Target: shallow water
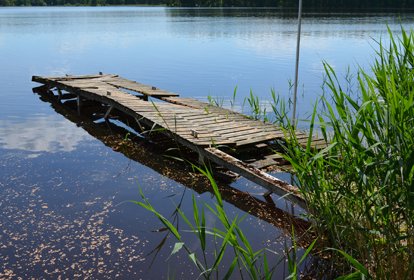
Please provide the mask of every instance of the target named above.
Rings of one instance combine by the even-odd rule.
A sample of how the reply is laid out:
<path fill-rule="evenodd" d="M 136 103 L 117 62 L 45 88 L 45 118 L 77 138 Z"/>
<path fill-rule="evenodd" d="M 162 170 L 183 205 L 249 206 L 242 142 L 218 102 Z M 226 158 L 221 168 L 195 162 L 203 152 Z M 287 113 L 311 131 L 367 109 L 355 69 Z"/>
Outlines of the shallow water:
<path fill-rule="evenodd" d="M 131 147 L 122 147 L 122 139 L 127 133 L 112 126 L 98 125 L 41 99 L 31 89 L 37 85 L 29 81 L 32 75 L 86 74 L 99 72 L 112 73 L 192 97 L 205 98 L 210 95 L 225 99 L 230 98 L 236 85 L 238 89 L 237 103 L 241 104 L 251 89 L 263 99 L 268 99 L 271 87 L 287 99 L 289 90 L 288 82 L 293 76 L 296 29 L 294 16 L 276 10 L 258 9 L 182 9 L 120 7 L 83 8 L 0 8 L 0 212 L 0 260 L 0 274 L 23 277 L 55 277 L 59 275 L 99 278 L 130 277 L 158 279 L 174 275 L 178 278 L 196 278 L 197 272 L 183 254 L 167 260 L 174 242 L 170 237 L 155 259 L 150 253 L 164 238 L 165 232 L 153 232 L 163 227 L 152 215 L 128 201 L 139 200 L 139 187 L 163 215 L 170 217 L 183 196 L 182 209 L 191 216 L 191 195 L 209 204 L 213 204 L 207 181 L 183 166 L 169 159 L 155 146 L 139 140 Z M 398 30 L 400 21 L 407 28 L 414 26 L 413 14 L 334 14 L 328 15 L 308 14 L 304 17 L 300 84 L 303 94 L 299 106 L 300 117 L 306 117 L 312 103 L 321 92 L 323 73 L 322 60 L 326 60 L 344 76 L 347 65 L 367 67 L 373 55 L 373 40 L 386 36 L 386 23 L 394 30 Z M 265 191 L 242 178 L 230 184 L 235 189 L 252 192 L 253 199 L 232 189 L 225 195 L 226 207 L 232 215 L 247 215 L 242 227 L 257 249 L 266 246 L 280 254 L 273 257 L 274 263 L 283 256 L 283 249 L 290 223 L 284 212 L 264 202 L 260 195 Z M 286 267 L 283 261 L 277 268 L 277 276 L 287 275 Z M 290 206 L 274 197 L 274 203 L 284 210 L 290 211 Z M 196 249 L 195 240 L 188 236 L 188 242 Z M 216 221 L 209 215 L 208 224 L 213 225 Z M 112 138 L 112 134 L 122 135 Z"/>

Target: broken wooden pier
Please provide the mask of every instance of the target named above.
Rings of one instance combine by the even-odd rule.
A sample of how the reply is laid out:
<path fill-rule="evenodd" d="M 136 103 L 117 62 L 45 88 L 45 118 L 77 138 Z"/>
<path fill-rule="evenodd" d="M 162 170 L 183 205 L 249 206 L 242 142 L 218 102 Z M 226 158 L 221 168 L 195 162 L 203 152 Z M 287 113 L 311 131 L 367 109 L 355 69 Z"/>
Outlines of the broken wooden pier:
<path fill-rule="evenodd" d="M 117 112 L 122 112 L 134 120 L 143 134 L 150 132 L 162 133 L 171 139 L 197 153 L 201 161 L 210 161 L 242 176 L 260 185 L 269 191 L 283 197 L 305 209 L 306 205 L 299 192 L 297 187 L 268 174 L 263 170 L 272 167 L 277 169 L 285 163 L 282 156 L 275 154 L 273 146 L 280 141 L 285 141 L 287 136 L 285 132 L 277 126 L 257 120 L 253 120 L 239 113 L 190 98 L 184 98 L 175 93 L 169 92 L 158 88 L 122 78 L 117 75 L 108 74 L 54 77 L 33 76 L 31 80 L 43 84 L 50 91 L 55 92 L 59 100 L 70 99 L 76 99 L 79 114 L 83 104 L 92 101 L 105 105 L 106 111 L 102 117 L 106 119 L 110 118 Z M 300 145 L 306 145 L 309 136 L 305 133 L 297 131 L 296 135 Z M 323 139 L 313 139 L 312 146 L 316 148 L 321 148 L 327 146 Z"/>

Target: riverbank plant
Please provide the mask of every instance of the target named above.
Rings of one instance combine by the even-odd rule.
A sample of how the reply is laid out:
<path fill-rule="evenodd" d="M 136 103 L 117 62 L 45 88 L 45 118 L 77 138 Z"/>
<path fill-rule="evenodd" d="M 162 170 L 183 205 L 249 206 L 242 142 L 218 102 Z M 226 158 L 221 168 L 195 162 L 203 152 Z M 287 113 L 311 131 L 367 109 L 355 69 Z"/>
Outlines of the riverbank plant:
<path fill-rule="evenodd" d="M 315 109 L 312 117 L 309 131 L 311 136 L 316 126 L 320 127 L 323 134 L 329 145 L 320 151 L 310 148 L 310 137 L 307 148 L 300 148 L 292 130 L 291 139 L 286 146 L 287 158 L 295 169 L 298 184 L 310 210 L 310 217 L 319 233 L 327 239 L 327 244 L 340 250 L 361 263 L 365 267 L 364 274 L 370 275 L 376 279 L 413 279 L 414 275 L 414 35 L 412 29 L 409 33 L 402 28 L 401 37 L 397 38 L 389 31 L 390 43 L 386 47 L 382 42 L 378 42 L 377 57 L 372 67 L 372 75 L 360 68 L 356 77 L 358 88 L 356 92 L 340 82 L 332 67 L 325 64 L 327 93 L 320 101 L 326 110 L 319 112 Z"/>

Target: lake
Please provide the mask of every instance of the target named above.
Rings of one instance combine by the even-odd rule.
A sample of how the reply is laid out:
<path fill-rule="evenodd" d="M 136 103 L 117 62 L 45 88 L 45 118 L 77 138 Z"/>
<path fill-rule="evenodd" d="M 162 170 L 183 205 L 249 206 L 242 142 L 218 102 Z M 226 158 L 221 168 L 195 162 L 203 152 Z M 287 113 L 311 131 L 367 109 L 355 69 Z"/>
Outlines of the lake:
<path fill-rule="evenodd" d="M 59 275 L 70 278 L 127 278 L 160 279 L 164 278 L 195 279 L 199 275 L 184 253 L 169 257 L 175 242 L 171 236 L 165 240 L 166 232 L 155 217 L 130 201 L 140 199 L 140 189 L 163 215 L 184 224 L 174 212 L 177 205 L 188 215 L 192 215 L 192 195 L 201 203 L 212 205 L 214 201 L 208 182 L 185 165 L 165 156 L 164 151 L 140 138 L 126 148 L 115 135 L 128 136 L 122 127 L 99 125 L 60 106 L 49 102 L 32 93 L 32 88 L 39 85 L 31 82 L 31 75 L 50 75 L 112 73 L 184 95 L 205 100 L 209 96 L 228 101 L 237 86 L 237 103 L 241 106 L 251 90 L 263 100 L 270 99 L 270 90 L 274 89 L 282 98 L 290 98 L 289 81 L 293 80 L 297 26 L 295 14 L 275 9 L 182 9 L 157 7 L 43 7 L 39 8 L 0 8 L 0 212 L 0 276 L 55 278 Z M 392 31 L 398 32 L 401 24 L 408 29 L 414 26 L 414 14 L 348 13 L 304 13 L 302 32 L 298 113 L 303 120 L 308 116 L 313 104 L 322 93 L 323 61 L 330 63 L 342 81 L 349 68 L 351 73 L 359 66 L 368 70 L 375 53 L 376 41 L 387 37 L 387 23 Z M 301 224 L 291 207 L 275 195 L 271 203 L 262 199 L 263 189 L 244 179 L 239 179 L 228 184 L 220 183 L 224 190 L 225 206 L 231 216 L 246 216 L 241 226 L 256 250 L 266 246 L 277 254 L 270 256 L 278 277 L 289 275 L 284 260 L 284 246 L 290 242 L 290 223 Z M 197 242 L 188 232 L 185 237 L 192 249 L 197 250 Z M 210 228 L 217 222 L 212 215 L 207 215 L 207 224 Z"/>

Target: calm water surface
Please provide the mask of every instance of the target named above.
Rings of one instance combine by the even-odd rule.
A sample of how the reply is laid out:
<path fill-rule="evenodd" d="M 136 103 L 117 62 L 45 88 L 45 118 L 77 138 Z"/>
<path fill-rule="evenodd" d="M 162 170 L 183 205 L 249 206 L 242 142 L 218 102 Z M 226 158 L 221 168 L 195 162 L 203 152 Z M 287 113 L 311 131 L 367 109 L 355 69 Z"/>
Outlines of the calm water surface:
<path fill-rule="evenodd" d="M 167 259 L 175 242 L 169 237 L 157 255 L 151 252 L 164 240 L 165 232 L 154 232 L 162 227 L 151 215 L 127 201 L 139 199 L 139 187 L 165 216 L 171 217 L 177 204 L 183 199 L 182 209 L 191 215 L 191 195 L 211 205 L 212 201 L 206 182 L 174 164 L 148 144 L 138 141 L 135 155 L 116 152 L 107 140 L 112 131 L 41 100 L 31 91 L 35 84 L 30 81 L 32 75 L 90 74 L 99 72 L 112 73 L 179 93 L 183 96 L 203 98 L 210 95 L 228 100 L 237 85 L 239 105 L 251 90 L 263 99 L 268 99 L 271 87 L 284 98 L 289 98 L 289 80 L 293 78 L 296 29 L 294 16 L 275 10 L 257 9 L 188 9 L 103 7 L 99 8 L 0 8 L 0 227 L 0 275 L 5 276 L 54 278 L 58 275 L 99 278 L 132 277 L 158 279 L 174 275 L 178 278 L 196 279 L 197 273 L 184 254 Z M 306 14 L 303 23 L 300 80 L 302 95 L 299 106 L 300 117 L 306 117 L 312 104 L 321 93 L 323 74 L 322 60 L 328 61 L 343 77 L 349 65 L 352 71 L 358 64 L 366 69 L 374 54 L 375 41 L 386 36 L 386 23 L 397 32 L 401 23 L 408 28 L 413 28 L 414 18 L 413 14 L 332 14 L 328 15 Z M 271 259 L 275 262 L 283 257 L 283 243 L 290 225 L 283 222 L 283 212 L 270 208 L 270 218 L 258 219 L 257 213 L 249 214 L 245 203 L 231 193 L 226 196 L 226 207 L 232 215 L 247 215 L 242 226 L 256 249 L 266 246 L 279 253 Z M 250 192 L 257 198 L 264 190 L 240 178 L 230 186 Z M 276 270 L 277 276 L 287 275 L 283 260 Z M 282 209 L 289 208 L 274 196 L 275 203 Z M 188 235 L 188 241 L 194 250 L 198 244 Z M 254 200 L 257 208 L 270 206 Z M 216 222 L 208 215 L 208 226 Z"/>

